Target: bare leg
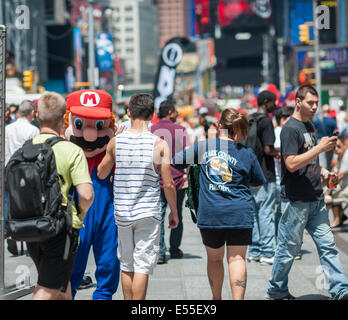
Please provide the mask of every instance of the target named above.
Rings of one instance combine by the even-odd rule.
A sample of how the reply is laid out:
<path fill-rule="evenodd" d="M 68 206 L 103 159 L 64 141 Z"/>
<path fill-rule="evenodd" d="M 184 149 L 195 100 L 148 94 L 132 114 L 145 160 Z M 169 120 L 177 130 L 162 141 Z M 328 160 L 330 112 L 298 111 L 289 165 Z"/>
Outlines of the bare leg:
<path fill-rule="evenodd" d="M 341 222 L 341 205 L 334 205 L 336 206 L 332 206 L 333 217 L 333 221 L 330 224 L 331 227 L 333 227 L 340 224 Z"/>
<path fill-rule="evenodd" d="M 122 271 L 121 274 L 121 280 L 124 298 L 126 300 L 133 300 L 133 296 L 132 287 L 133 282 L 134 272 L 128 272 Z"/>
<path fill-rule="evenodd" d="M 222 295 L 222 289 L 224 277 L 224 268 L 223 264 L 224 250 L 224 245 L 216 250 L 205 245 L 207 253 L 207 270 L 209 282 L 212 291 L 213 299 L 217 299 L 217 300 L 221 299 Z"/>
<path fill-rule="evenodd" d="M 134 273 L 133 284 L 132 283 L 133 300 L 145 300 L 146 295 L 147 291 L 148 283 L 148 274 Z"/>
<path fill-rule="evenodd" d="M 67 288 L 65 292 L 60 292 L 59 296 L 59 300 L 72 300 L 71 288 L 71 284 L 69 281 Z"/>
<path fill-rule="evenodd" d="M 47 288 L 39 285 L 38 284 L 34 291 L 33 298 L 33 300 L 61 300 L 62 298 L 61 291 Z"/>
<path fill-rule="evenodd" d="M 232 294 L 234 300 L 243 300 L 245 293 L 247 281 L 247 274 L 245 258 L 246 256 L 247 246 L 227 246 L 227 259 L 229 271 L 229 275 Z"/>

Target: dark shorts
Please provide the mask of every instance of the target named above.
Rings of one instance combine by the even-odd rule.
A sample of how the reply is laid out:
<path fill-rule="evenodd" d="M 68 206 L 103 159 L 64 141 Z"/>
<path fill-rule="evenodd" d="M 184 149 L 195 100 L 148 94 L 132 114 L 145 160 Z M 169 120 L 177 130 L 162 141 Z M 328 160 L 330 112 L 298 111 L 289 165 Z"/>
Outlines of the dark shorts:
<path fill-rule="evenodd" d="M 70 248 L 67 260 L 65 262 L 63 259 L 66 241 L 66 232 L 62 232 L 53 238 L 43 242 L 37 243 L 27 243 L 28 251 L 36 266 L 38 274 L 38 285 L 45 287 L 45 288 L 57 290 L 65 292 L 67 288 L 73 270 L 76 253 L 77 253 L 79 237 L 79 230 L 73 229 L 72 233 L 70 236 Z"/>
<path fill-rule="evenodd" d="M 214 228 L 216 229 L 200 229 L 201 234 L 203 242 L 203 244 L 209 247 L 216 249 L 221 247 L 225 245 L 232 246 L 237 246 L 252 245 L 252 228 L 248 229 L 220 229 Z"/>

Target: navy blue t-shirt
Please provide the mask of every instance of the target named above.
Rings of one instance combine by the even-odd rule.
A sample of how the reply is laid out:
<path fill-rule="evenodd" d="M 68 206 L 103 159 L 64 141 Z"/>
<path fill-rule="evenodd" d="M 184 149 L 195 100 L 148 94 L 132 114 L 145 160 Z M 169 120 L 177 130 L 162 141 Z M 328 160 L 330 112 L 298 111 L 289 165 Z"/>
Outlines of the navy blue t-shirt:
<path fill-rule="evenodd" d="M 331 137 L 336 129 L 337 129 L 337 125 L 335 120 L 328 117 L 323 117 L 322 120 L 319 118 L 317 118 L 314 122 L 314 124 L 317 130 L 317 135 L 318 139 L 320 139 L 324 136 L 328 136 Z"/>
<path fill-rule="evenodd" d="M 258 186 L 263 185 L 266 181 L 263 172 L 255 154 L 252 149 L 241 144 L 236 144 L 232 141 L 220 139 L 214 139 L 196 143 L 188 149 L 176 154 L 173 160 L 175 167 L 184 168 L 188 165 L 193 163 L 200 164 L 200 183 L 199 204 L 197 220 L 197 226 L 200 228 L 253 228 L 254 222 L 254 208 L 250 191 L 249 185 Z"/>

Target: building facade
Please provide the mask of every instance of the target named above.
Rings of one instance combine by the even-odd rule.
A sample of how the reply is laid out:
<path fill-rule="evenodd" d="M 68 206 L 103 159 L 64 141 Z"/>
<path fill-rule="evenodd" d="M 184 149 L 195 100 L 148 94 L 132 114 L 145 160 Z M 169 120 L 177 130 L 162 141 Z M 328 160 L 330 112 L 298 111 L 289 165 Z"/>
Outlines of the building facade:
<path fill-rule="evenodd" d="M 158 36 L 157 29 L 157 10 L 154 1 L 150 0 L 130 0 L 126 1 L 120 0 L 113 0 L 108 4 L 116 13 L 116 17 L 114 25 L 114 37 L 116 41 L 116 55 L 124 61 L 126 77 L 126 82 L 130 84 L 140 84 L 153 82 L 156 71 L 158 55 L 158 49 L 157 40 Z"/>
<path fill-rule="evenodd" d="M 188 0 L 185 1 L 181 0 L 157 0 L 158 16 L 158 28 L 159 32 L 158 39 L 158 44 L 159 48 L 162 48 L 168 40 L 174 37 L 180 36 L 181 37 L 189 37 L 191 33 L 191 23 L 192 1 Z"/>

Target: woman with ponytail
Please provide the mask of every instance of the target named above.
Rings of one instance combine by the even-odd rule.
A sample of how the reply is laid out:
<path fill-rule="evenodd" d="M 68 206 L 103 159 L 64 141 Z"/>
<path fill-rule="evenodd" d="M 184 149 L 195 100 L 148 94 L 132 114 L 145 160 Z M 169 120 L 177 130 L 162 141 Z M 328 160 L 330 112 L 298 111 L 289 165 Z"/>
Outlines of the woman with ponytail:
<path fill-rule="evenodd" d="M 249 187 L 258 187 L 266 182 L 264 175 L 253 150 L 239 142 L 247 137 L 249 124 L 246 116 L 229 107 L 222 112 L 218 125 L 219 134 L 217 138 L 199 142 L 180 153 L 176 154 L 173 160 L 175 166 L 184 168 L 193 163 L 200 164 L 200 180 L 199 203 L 197 219 L 197 225 L 201 232 L 202 240 L 207 252 L 207 270 L 209 282 L 212 292 L 213 299 L 219 300 L 221 297 L 224 275 L 223 259 L 226 252 L 229 276 L 233 299 L 238 300 L 244 299 L 247 280 L 246 264 L 245 260 L 248 245 L 252 243 L 252 230 L 254 223 L 254 207 Z"/>

